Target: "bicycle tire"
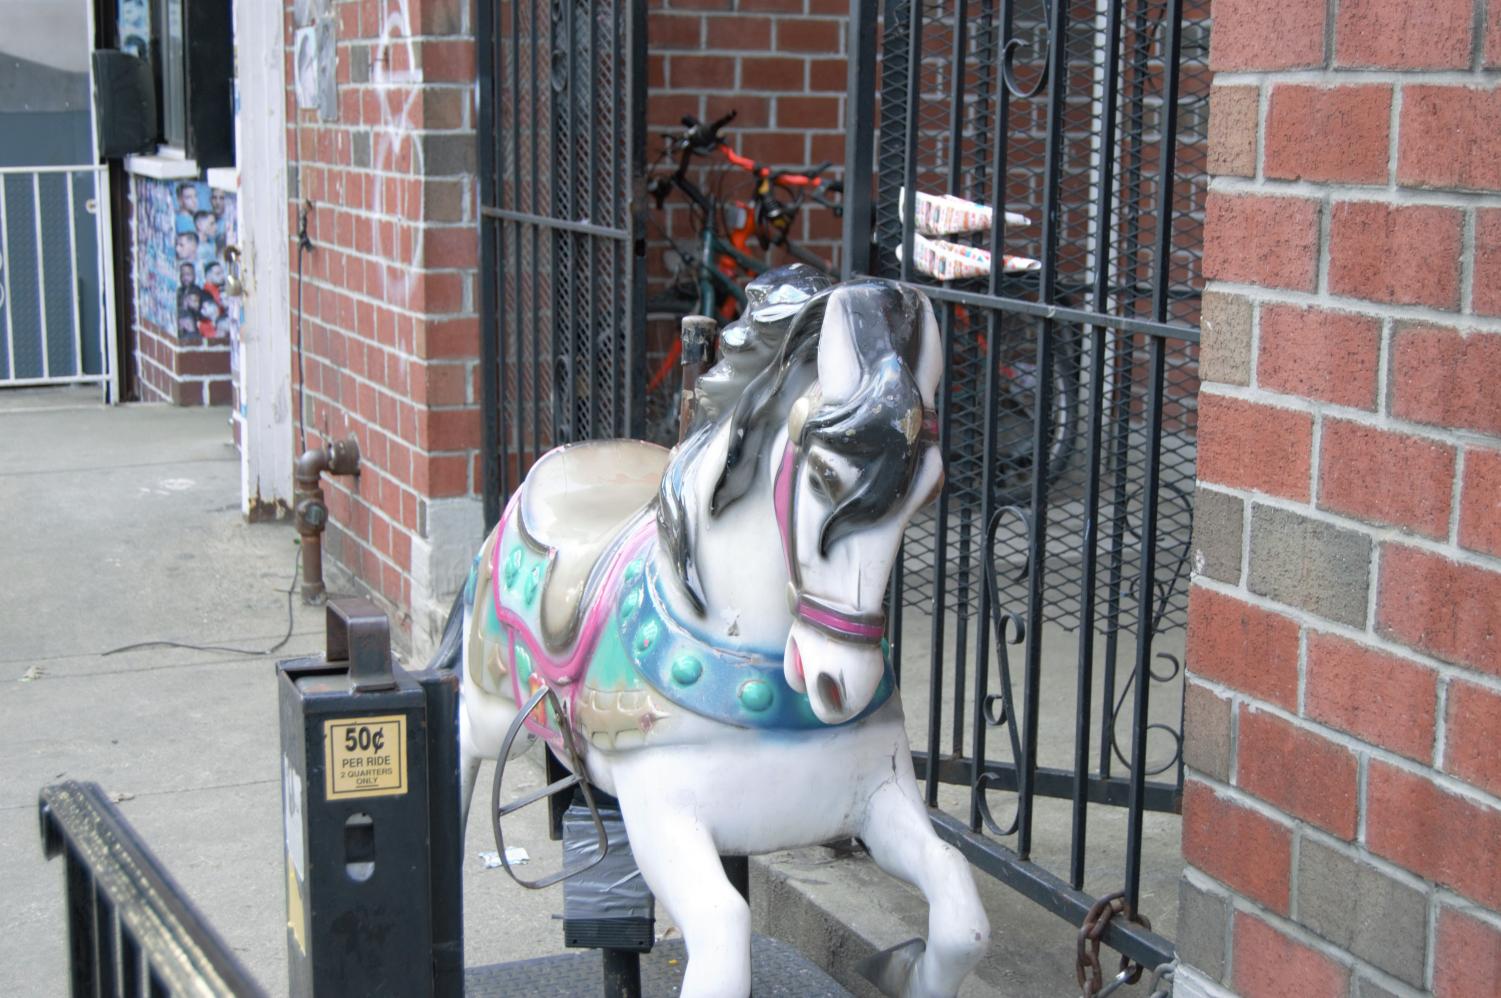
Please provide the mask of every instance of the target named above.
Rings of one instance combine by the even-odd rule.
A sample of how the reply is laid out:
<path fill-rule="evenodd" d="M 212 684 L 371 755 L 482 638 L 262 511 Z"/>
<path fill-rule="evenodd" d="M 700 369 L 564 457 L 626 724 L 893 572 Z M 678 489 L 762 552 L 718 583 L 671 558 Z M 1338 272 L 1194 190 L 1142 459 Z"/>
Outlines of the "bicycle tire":
<path fill-rule="evenodd" d="M 1059 326 L 1053 354 L 1050 441 L 1045 473 L 1049 490 L 1068 473 L 1078 448 L 1078 440 L 1082 431 L 1080 405 L 1080 362 L 1072 326 Z M 999 483 L 996 499 L 997 508 L 1012 506 L 1030 508 L 1033 492 L 1034 430 L 1026 435 L 1024 446 L 998 450 L 991 471 Z M 1034 424 L 1037 418 L 1035 398 L 1025 403 L 1028 423 Z M 1009 393 L 1018 391 L 1015 383 L 1008 385 L 1003 377 L 1002 390 Z M 1013 394 L 998 400 L 998 408 L 1003 408 L 1009 398 L 1015 403 L 1018 397 Z"/>

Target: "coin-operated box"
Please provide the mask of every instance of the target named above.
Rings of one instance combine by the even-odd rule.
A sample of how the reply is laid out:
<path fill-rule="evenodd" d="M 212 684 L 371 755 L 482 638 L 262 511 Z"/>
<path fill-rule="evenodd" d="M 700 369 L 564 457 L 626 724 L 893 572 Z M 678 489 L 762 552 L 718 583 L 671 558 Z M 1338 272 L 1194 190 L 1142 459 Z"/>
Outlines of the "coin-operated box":
<path fill-rule="evenodd" d="M 457 738 L 458 677 L 452 670 L 432 669 L 414 675 L 393 664 L 387 617 L 367 599 L 329 603 L 325 655 L 277 664 L 281 734 L 290 992 L 295 997 L 345 995 L 458 995 L 463 993 Z"/>

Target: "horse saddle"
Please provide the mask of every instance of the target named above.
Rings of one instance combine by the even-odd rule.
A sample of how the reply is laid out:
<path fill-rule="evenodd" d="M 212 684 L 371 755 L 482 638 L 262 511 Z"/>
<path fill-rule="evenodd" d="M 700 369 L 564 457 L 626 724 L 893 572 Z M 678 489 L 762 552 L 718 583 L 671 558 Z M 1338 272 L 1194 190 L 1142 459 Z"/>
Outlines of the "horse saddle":
<path fill-rule="evenodd" d="M 517 510 L 519 528 L 527 544 L 549 560 L 540 598 L 540 620 L 543 642 L 550 652 L 560 652 L 570 647 L 578 634 L 582 608 L 588 604 L 587 596 L 598 584 L 596 568 L 629 523 L 637 518 L 655 497 L 671 452 L 657 445 L 636 440 L 605 440 L 572 444 L 549 451 L 533 466 L 522 486 Z"/>

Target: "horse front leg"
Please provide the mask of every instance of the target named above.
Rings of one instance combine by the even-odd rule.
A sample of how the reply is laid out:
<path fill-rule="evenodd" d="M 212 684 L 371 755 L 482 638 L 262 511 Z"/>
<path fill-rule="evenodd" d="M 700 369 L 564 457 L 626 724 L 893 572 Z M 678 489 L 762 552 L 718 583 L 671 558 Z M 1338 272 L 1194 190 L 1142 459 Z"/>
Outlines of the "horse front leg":
<path fill-rule="evenodd" d="M 883 992 L 896 998 L 946 998 L 957 994 L 960 985 L 984 955 L 990 936 L 989 921 L 981 904 L 969 865 L 956 849 L 939 839 L 932 827 L 908 762 L 898 777 L 881 785 L 872 797 L 860 835 L 873 859 L 888 873 L 919 888 L 929 905 L 929 929 L 927 941 L 915 940 L 879 955 L 873 978 Z"/>
<path fill-rule="evenodd" d="M 622 812 L 635 860 L 648 886 L 667 909 L 684 936 L 689 957 L 682 989 L 683 998 L 743 998 L 750 994 L 750 912 L 746 901 L 727 880 L 711 832 L 685 807 L 676 807 L 658 794 L 633 792 L 619 787 Z"/>

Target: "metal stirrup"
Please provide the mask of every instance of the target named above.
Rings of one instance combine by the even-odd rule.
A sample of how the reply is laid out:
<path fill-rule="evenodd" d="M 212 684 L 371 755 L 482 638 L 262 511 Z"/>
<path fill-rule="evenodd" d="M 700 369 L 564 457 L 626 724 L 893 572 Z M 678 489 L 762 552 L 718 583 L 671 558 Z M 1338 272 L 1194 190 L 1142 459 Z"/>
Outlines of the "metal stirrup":
<path fill-rule="evenodd" d="M 492 786 L 492 823 L 499 860 L 508 874 L 521 886 L 530 889 L 541 889 L 563 881 L 586 871 L 604 860 L 609 848 L 608 835 L 597 807 L 574 738 L 572 728 L 567 722 L 560 702 L 550 687 L 544 685 L 530 697 L 513 718 L 500 749 Z M 594 824 L 598 839 L 597 855 L 589 862 L 572 870 L 564 869 L 530 882 L 518 876 L 507 859 L 502 828 L 502 818 L 538 801 L 575 786 L 579 787 Z M 559 720 L 559 728 L 567 755 L 571 774 L 505 805 L 501 805 L 501 792 L 504 770 L 514 742 L 525 720 L 545 698 Z"/>

